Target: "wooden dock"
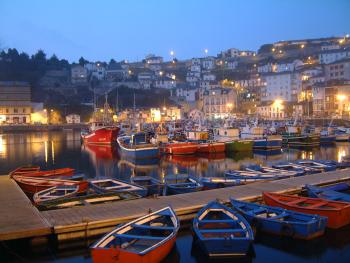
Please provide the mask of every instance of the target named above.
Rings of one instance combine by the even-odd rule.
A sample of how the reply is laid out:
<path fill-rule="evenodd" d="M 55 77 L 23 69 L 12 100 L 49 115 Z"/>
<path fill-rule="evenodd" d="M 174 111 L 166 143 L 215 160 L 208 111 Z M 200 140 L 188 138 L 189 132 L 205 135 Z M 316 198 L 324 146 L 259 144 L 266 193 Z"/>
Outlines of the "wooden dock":
<path fill-rule="evenodd" d="M 13 239 L 24 237 L 33 237 L 54 234 L 60 240 L 66 240 L 80 238 L 88 238 L 106 232 L 115 227 L 115 225 L 133 219 L 146 213 L 150 210 L 154 211 L 165 206 L 170 205 L 174 208 L 178 216 L 183 220 L 187 220 L 192 218 L 198 210 L 211 200 L 219 199 L 227 203 L 230 197 L 242 200 L 254 201 L 260 199 L 263 191 L 273 191 L 283 193 L 294 193 L 299 192 L 304 184 L 313 184 L 317 185 L 334 183 L 346 180 L 350 180 L 350 170 L 340 170 L 332 172 L 309 175 L 275 181 L 256 183 L 248 185 L 217 189 L 199 192 L 170 196 L 163 196 L 156 198 L 147 198 L 125 201 L 64 209 L 39 212 L 30 202 L 13 181 L 8 178 L 0 178 L 0 211 L 1 215 L 0 220 L 0 240 Z M 17 201 L 22 207 L 15 208 L 12 204 Z M 10 186 L 12 190 L 6 190 L 4 189 Z M 13 226 L 8 226 L 11 222 Z M 4 190 L 9 194 L 3 193 Z"/>

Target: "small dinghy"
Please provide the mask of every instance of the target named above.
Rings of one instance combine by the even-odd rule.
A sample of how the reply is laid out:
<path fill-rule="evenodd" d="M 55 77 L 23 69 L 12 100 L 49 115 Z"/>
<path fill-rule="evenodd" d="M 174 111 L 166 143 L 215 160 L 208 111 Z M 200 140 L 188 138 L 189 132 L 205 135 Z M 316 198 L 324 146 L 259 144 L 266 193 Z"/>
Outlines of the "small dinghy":
<path fill-rule="evenodd" d="M 326 188 L 309 185 L 305 185 L 304 189 L 305 188 L 307 190 L 308 194 L 309 197 L 320 198 L 326 199 L 334 201 L 350 202 L 350 194 L 348 194 L 336 191 L 337 190 L 330 190 Z"/>
<path fill-rule="evenodd" d="M 268 205 L 275 206 L 298 212 L 310 214 L 317 214 L 323 216 L 328 217 L 327 227 L 332 228 L 339 228 L 346 225 L 350 224 L 350 204 L 346 202 L 333 201 L 317 198 L 313 198 L 303 197 L 285 194 L 270 193 L 264 192 L 263 195 L 264 202 Z"/>
<path fill-rule="evenodd" d="M 234 209 L 241 213 L 256 231 L 261 231 L 284 236 L 288 236 L 293 238 L 309 240 L 323 235 L 327 224 L 327 218 L 319 215 L 311 215 L 283 209 L 281 208 L 269 206 L 246 202 L 231 199 L 231 203 Z"/>
<path fill-rule="evenodd" d="M 17 169 L 10 173 L 12 175 L 10 176 L 19 175 L 31 177 L 46 177 L 65 176 L 69 176 L 74 174 L 75 169 L 69 168 L 62 168 L 50 170 L 40 170 L 40 166 L 38 170 L 37 168 L 39 167 L 30 167 L 26 168 L 20 167 L 22 168 Z"/>
<path fill-rule="evenodd" d="M 236 178 L 231 178 L 225 175 L 223 176 L 210 176 L 202 177 L 201 180 L 202 185 L 203 183 L 203 188 L 208 189 L 222 188 L 232 186 L 240 185 L 240 184 Z"/>
<path fill-rule="evenodd" d="M 322 172 L 333 171 L 337 169 L 337 167 L 336 165 L 326 164 L 321 162 L 323 161 L 317 162 L 319 161 L 309 160 L 298 160 L 300 161 L 296 161 L 296 163 L 302 166 L 310 167 L 313 168 L 321 170 Z"/>
<path fill-rule="evenodd" d="M 242 180 L 252 180 L 256 181 L 263 180 L 273 180 L 282 179 L 290 177 L 290 175 L 288 174 L 265 173 L 264 173 L 256 171 L 252 171 L 232 170 L 227 170 L 229 171 L 225 171 L 225 176 Z"/>
<path fill-rule="evenodd" d="M 169 254 L 175 243 L 180 224 L 173 209 L 169 207 L 165 207 L 165 208 L 141 217 L 118 227 L 103 237 L 93 245 L 91 247 L 91 252 L 94 263 L 114 263 L 118 262 L 143 263 L 150 262 L 155 263 L 160 262 Z"/>
<path fill-rule="evenodd" d="M 209 257 L 218 257 L 241 256 L 246 255 L 254 239 L 253 232 L 248 222 L 240 215 L 229 208 L 213 200 L 200 210 L 193 221 L 193 229 L 195 237 L 195 241 Z"/>
<path fill-rule="evenodd" d="M 34 203 L 37 205 L 41 205 L 46 202 L 49 201 L 66 199 L 67 198 L 72 197 L 78 194 L 79 187 L 75 185 L 71 186 L 61 185 L 59 186 L 55 186 L 38 192 L 34 194 L 33 199 Z"/>
<path fill-rule="evenodd" d="M 193 192 L 200 191 L 203 189 L 203 185 L 201 183 L 187 175 L 184 175 L 179 174 L 175 175 L 168 175 L 165 177 L 165 181 L 166 193 L 169 194 L 179 194 Z"/>
<path fill-rule="evenodd" d="M 159 180 L 151 176 L 132 176 L 131 175 L 130 180 L 133 184 L 139 185 L 146 188 L 148 192 L 148 195 L 157 194 L 161 194 L 163 190 L 164 186 L 164 184 Z"/>
<path fill-rule="evenodd" d="M 253 172 L 258 172 L 266 174 L 273 174 L 287 176 L 291 177 L 300 176 L 304 174 L 304 172 L 303 171 L 293 170 L 295 171 L 291 170 L 290 171 L 281 169 L 273 168 L 265 166 L 257 165 L 251 165 L 244 167 L 246 171 Z"/>
<path fill-rule="evenodd" d="M 11 177 L 15 175 L 21 175 L 29 173 L 36 172 L 40 171 L 40 166 L 23 166 L 16 168 L 16 169 L 9 173 Z"/>
<path fill-rule="evenodd" d="M 147 189 L 141 186 L 135 185 L 124 181 L 113 179 L 102 179 L 98 180 L 95 180 L 89 181 L 89 183 L 92 189 L 99 193 L 115 192 L 117 193 L 126 192 L 135 193 L 139 195 L 144 196 L 147 194 Z"/>
<path fill-rule="evenodd" d="M 272 165 L 273 168 L 290 171 L 295 171 L 304 172 L 304 174 L 313 174 L 322 172 L 322 169 L 314 168 L 293 163 L 289 162 L 283 162 L 281 163 Z"/>

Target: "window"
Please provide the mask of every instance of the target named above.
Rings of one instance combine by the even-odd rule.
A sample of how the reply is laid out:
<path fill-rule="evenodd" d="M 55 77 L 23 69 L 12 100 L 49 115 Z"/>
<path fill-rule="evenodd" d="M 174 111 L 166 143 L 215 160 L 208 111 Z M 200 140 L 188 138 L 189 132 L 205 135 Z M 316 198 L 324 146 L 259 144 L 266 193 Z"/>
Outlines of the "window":
<path fill-rule="evenodd" d="M 18 109 L 16 108 L 14 108 L 14 113 L 18 113 Z"/>
<path fill-rule="evenodd" d="M 24 107 L 22 110 L 22 113 L 26 113 L 26 109 Z"/>
<path fill-rule="evenodd" d="M 9 109 L 7 107 L 6 109 L 6 113 L 9 113 Z"/>

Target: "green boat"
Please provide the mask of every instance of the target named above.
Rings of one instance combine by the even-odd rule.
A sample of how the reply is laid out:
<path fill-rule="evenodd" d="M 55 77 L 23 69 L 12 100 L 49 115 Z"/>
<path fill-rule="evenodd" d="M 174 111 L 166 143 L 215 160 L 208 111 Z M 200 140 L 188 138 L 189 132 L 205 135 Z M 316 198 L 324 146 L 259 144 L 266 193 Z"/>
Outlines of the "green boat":
<path fill-rule="evenodd" d="M 248 151 L 252 151 L 254 142 L 253 140 L 233 140 L 235 141 L 231 141 L 225 142 L 225 151 L 228 152 L 235 152 Z"/>
<path fill-rule="evenodd" d="M 320 135 L 318 134 L 298 134 L 286 133 L 282 135 L 283 143 L 291 147 L 293 146 L 297 147 L 302 146 L 310 146 L 308 147 L 319 146 L 320 144 Z"/>

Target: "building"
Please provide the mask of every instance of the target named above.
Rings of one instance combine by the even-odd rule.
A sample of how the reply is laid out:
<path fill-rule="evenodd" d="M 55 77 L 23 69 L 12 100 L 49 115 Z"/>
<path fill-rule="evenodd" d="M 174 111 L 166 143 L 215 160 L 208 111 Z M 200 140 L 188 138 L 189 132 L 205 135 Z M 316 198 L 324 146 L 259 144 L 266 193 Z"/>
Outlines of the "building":
<path fill-rule="evenodd" d="M 80 122 L 80 115 L 76 114 L 70 114 L 66 116 L 66 122 L 69 124 L 79 124 Z"/>
<path fill-rule="evenodd" d="M 201 59 L 199 58 L 192 58 L 190 67 L 190 71 L 193 72 L 199 73 L 199 77 L 200 76 L 201 68 Z"/>
<path fill-rule="evenodd" d="M 225 59 L 225 66 L 227 69 L 234 70 L 238 67 L 238 60 L 235 58 L 227 58 L 229 59 Z"/>
<path fill-rule="evenodd" d="M 8 81 L 0 81 L 0 124 L 27 124 L 31 123 L 32 104 L 31 101 L 31 89 L 28 83 L 24 82 Z"/>
<path fill-rule="evenodd" d="M 155 54 L 150 54 L 146 56 L 145 59 L 146 63 L 149 64 L 159 64 L 163 63 L 163 57 L 154 55 Z"/>
<path fill-rule="evenodd" d="M 138 77 L 138 81 L 142 89 L 149 89 L 151 88 L 154 76 L 153 72 L 143 72 L 139 73 L 137 77 Z"/>
<path fill-rule="evenodd" d="M 330 82 L 325 85 L 325 91 L 324 98 L 325 96 L 324 105 L 324 116 L 329 116 L 329 117 L 333 116 L 340 117 L 349 117 L 350 109 L 350 81 L 337 81 L 335 82 Z"/>
<path fill-rule="evenodd" d="M 202 68 L 205 70 L 211 70 L 215 68 L 215 58 L 211 56 L 209 56 L 202 59 Z"/>
<path fill-rule="evenodd" d="M 300 73 L 286 72 L 282 72 L 278 73 L 272 73 L 263 75 L 265 81 L 265 85 L 261 89 L 261 101 L 270 101 L 281 100 L 289 102 L 293 101 L 297 101 L 297 95 L 301 92 L 302 86 L 302 79 Z"/>
<path fill-rule="evenodd" d="M 261 63 L 258 67 L 258 72 L 261 73 L 281 72 L 288 72 L 293 71 L 297 70 L 295 69 L 304 65 L 303 61 L 302 61 L 298 59 L 284 59 L 286 60 L 281 60 L 273 62 L 271 61 L 263 63 Z"/>
<path fill-rule="evenodd" d="M 216 75 L 211 73 L 206 73 L 202 75 L 202 80 L 205 81 L 215 81 L 216 79 Z"/>
<path fill-rule="evenodd" d="M 198 89 L 194 87 L 190 87 L 182 85 L 180 85 L 180 86 L 176 88 L 175 93 L 176 97 L 180 99 L 181 100 L 188 102 L 195 102 L 198 98 Z"/>
<path fill-rule="evenodd" d="M 342 59 L 326 65 L 324 66 L 325 72 L 325 79 L 326 81 L 331 80 L 337 80 L 335 79 L 342 80 L 350 80 L 350 57 L 348 58 Z"/>
<path fill-rule="evenodd" d="M 74 84 L 86 84 L 88 80 L 88 73 L 87 69 L 80 65 L 73 65 L 71 69 L 71 83 Z"/>
<path fill-rule="evenodd" d="M 286 102 L 281 100 L 277 100 L 273 101 L 269 101 L 263 102 L 259 105 L 257 106 L 257 110 L 256 110 L 259 117 L 266 119 L 272 119 L 274 120 L 283 119 L 287 117 L 286 108 Z"/>
<path fill-rule="evenodd" d="M 170 89 L 176 88 L 176 81 L 171 78 L 164 76 L 166 77 L 162 77 L 154 81 L 154 87 L 156 88 L 167 89 L 171 90 Z"/>
<path fill-rule="evenodd" d="M 107 80 L 116 80 L 120 81 L 121 80 L 125 80 L 129 75 L 128 69 L 125 67 L 123 67 L 121 63 L 111 63 L 113 64 L 109 64 L 105 72 L 105 76 Z"/>
<path fill-rule="evenodd" d="M 322 117 L 324 116 L 325 102 L 325 84 L 323 83 L 316 83 L 312 86 L 311 91 L 312 89 L 312 108 L 313 116 L 316 117 Z"/>
<path fill-rule="evenodd" d="M 106 70 L 105 67 L 104 67 L 100 65 L 101 66 L 97 66 L 95 70 L 91 72 L 91 76 L 94 78 L 99 79 L 97 80 L 102 80 L 104 79 L 106 74 Z"/>
<path fill-rule="evenodd" d="M 319 59 L 319 63 L 322 64 L 329 64 L 334 62 L 345 58 L 350 57 L 350 48 L 342 48 L 344 49 L 331 50 L 327 50 L 320 53 L 318 57 Z"/>
<path fill-rule="evenodd" d="M 232 112 L 237 106 L 237 96 L 235 90 L 230 88 L 214 88 L 209 90 L 205 90 L 203 93 L 203 111 L 206 117 L 214 119 L 223 118 L 229 117 Z"/>

